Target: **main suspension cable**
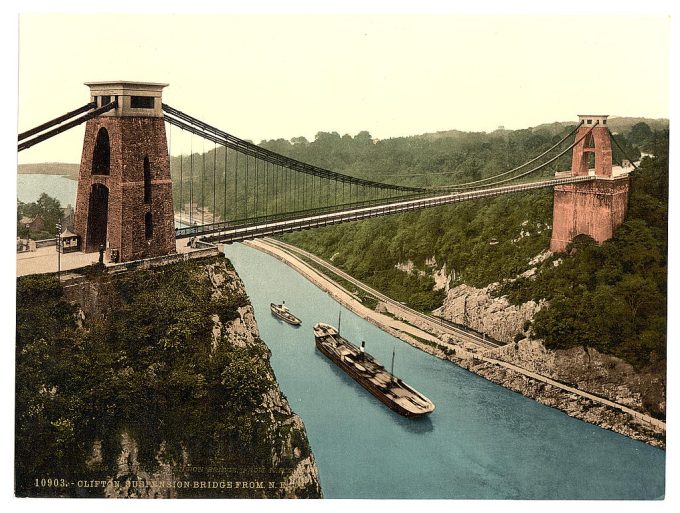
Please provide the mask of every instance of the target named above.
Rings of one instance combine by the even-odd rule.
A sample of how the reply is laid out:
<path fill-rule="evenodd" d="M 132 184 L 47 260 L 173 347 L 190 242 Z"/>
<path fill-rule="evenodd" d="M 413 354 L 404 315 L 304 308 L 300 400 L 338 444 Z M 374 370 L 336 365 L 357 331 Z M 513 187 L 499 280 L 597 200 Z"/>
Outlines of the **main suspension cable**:
<path fill-rule="evenodd" d="M 289 157 L 284 156 L 229 134 L 188 115 L 163 103 L 162 105 L 163 111 L 169 115 L 165 117 L 166 121 L 177 125 L 200 136 L 237 150 L 245 154 L 287 167 L 306 174 L 349 181 L 366 186 L 375 186 L 407 192 L 427 192 L 425 188 L 410 187 L 384 183 L 353 177 L 308 164 Z"/>
<path fill-rule="evenodd" d="M 47 132 L 41 134 L 31 139 L 26 140 L 18 144 L 18 150 L 19 152 L 29 148 L 34 145 L 44 141 L 50 138 L 74 127 L 117 107 L 118 105 L 117 100 L 115 100 L 97 109 L 91 111 L 79 118 L 77 118 L 67 123 L 57 127 Z"/>
<path fill-rule="evenodd" d="M 92 109 L 96 108 L 96 102 L 91 102 L 87 104 L 54 119 L 44 123 L 22 133 L 18 134 L 18 140 L 19 142 L 45 130 L 63 122 L 75 116 Z"/>
<path fill-rule="evenodd" d="M 557 143 L 541 154 L 528 161 L 523 164 L 505 172 L 478 180 L 464 183 L 446 186 L 437 186 L 432 188 L 441 189 L 445 189 L 468 188 L 472 185 L 484 182 L 510 174 L 523 168 L 543 157 L 559 146 L 570 137 L 584 124 L 582 120 L 577 126 Z"/>
<path fill-rule="evenodd" d="M 488 184 L 483 185 L 484 188 L 493 186 L 509 182 L 528 175 L 543 168 L 549 164 L 553 162 L 566 153 L 582 141 L 586 137 L 592 132 L 593 128 L 599 124 L 598 120 L 588 131 L 571 145 L 565 149 L 557 155 L 544 163 L 530 170 L 513 177 L 508 178 L 495 182 Z"/>

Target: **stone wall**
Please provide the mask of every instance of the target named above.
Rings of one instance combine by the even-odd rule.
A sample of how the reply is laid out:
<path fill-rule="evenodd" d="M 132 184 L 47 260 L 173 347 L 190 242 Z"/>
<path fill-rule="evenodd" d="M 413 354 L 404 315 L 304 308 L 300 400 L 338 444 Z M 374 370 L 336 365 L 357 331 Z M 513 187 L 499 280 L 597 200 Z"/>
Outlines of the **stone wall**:
<path fill-rule="evenodd" d="M 74 229 L 81 238 L 81 246 L 84 251 L 97 251 L 91 240 L 93 235 L 87 227 L 91 207 L 90 196 L 93 185 L 100 184 L 108 189 L 107 227 L 107 251 L 118 250 L 121 262 L 173 253 L 175 248 L 172 190 L 164 122 L 162 118 L 126 117 L 97 117 L 87 122 L 85 132 L 78 183 Z M 109 149 L 109 174 L 93 174 L 93 159 L 98 133 L 103 128 L 108 133 Z M 144 203 L 144 158 L 148 159 L 151 176 L 151 203 Z M 148 240 L 145 235 L 145 217 L 148 212 L 152 215 L 153 235 Z"/>

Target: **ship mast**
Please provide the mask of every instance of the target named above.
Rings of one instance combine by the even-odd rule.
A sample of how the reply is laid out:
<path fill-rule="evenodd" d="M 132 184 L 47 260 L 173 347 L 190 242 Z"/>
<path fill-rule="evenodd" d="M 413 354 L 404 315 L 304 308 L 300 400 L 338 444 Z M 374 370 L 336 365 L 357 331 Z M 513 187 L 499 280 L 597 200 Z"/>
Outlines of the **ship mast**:
<path fill-rule="evenodd" d="M 395 380 L 394 379 L 394 366 L 395 352 L 395 348 L 393 347 L 392 361 L 391 368 L 391 381 Z"/>
<path fill-rule="evenodd" d="M 341 310 L 339 310 L 338 321 L 338 336 L 340 335 L 340 331 L 341 317 Z"/>

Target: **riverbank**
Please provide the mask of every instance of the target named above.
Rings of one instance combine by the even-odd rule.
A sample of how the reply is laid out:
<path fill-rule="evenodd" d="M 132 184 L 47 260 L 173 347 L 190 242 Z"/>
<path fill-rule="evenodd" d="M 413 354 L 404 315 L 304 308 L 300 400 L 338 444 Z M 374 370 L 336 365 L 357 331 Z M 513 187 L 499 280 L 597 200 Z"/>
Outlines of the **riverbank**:
<path fill-rule="evenodd" d="M 473 336 L 466 337 L 445 332 L 448 327 L 422 316 L 402 311 L 392 302 L 379 302 L 377 309 L 386 312 L 381 313 L 361 303 L 354 294 L 303 260 L 298 253 L 266 241 L 248 241 L 249 246 L 264 252 L 287 264 L 348 309 L 394 336 L 423 351 L 456 364 L 486 379 L 544 404 L 560 410 L 570 416 L 660 448 L 665 448 L 665 423 L 620 404 L 573 387 L 510 363 L 486 355 L 491 349 Z M 325 267 L 335 274 L 343 272 L 326 263 Z M 375 291 L 375 298 L 381 296 Z M 364 286 L 363 290 L 373 290 Z"/>

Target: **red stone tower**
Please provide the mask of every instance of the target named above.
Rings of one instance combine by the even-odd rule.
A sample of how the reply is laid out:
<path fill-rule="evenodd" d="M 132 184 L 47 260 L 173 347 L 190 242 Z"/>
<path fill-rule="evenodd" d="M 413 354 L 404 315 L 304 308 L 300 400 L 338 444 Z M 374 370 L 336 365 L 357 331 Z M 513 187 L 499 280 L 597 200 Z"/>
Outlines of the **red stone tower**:
<path fill-rule="evenodd" d="M 98 107 L 117 99 L 117 107 L 99 116 L 87 121 L 79 175 L 74 228 L 81 238 L 81 246 L 84 252 L 95 252 L 103 245 L 109 258 L 127 261 L 175 253 L 174 223 L 172 191 L 166 135 L 161 104 L 161 93 L 166 84 L 115 81 L 86 83 L 91 89 L 91 101 L 96 101 Z"/>
<path fill-rule="evenodd" d="M 611 142 L 606 115 L 579 115 L 579 121 L 583 123 L 576 134 L 576 140 L 580 141 L 573 149 L 571 176 L 595 176 L 594 180 L 585 182 L 555 186 L 552 238 L 550 244 L 550 251 L 564 251 L 566 247 L 577 235 L 584 234 L 601 243 L 611 238 L 615 229 L 624 221 L 628 203 L 629 179 L 627 175 L 613 176 Z"/>

